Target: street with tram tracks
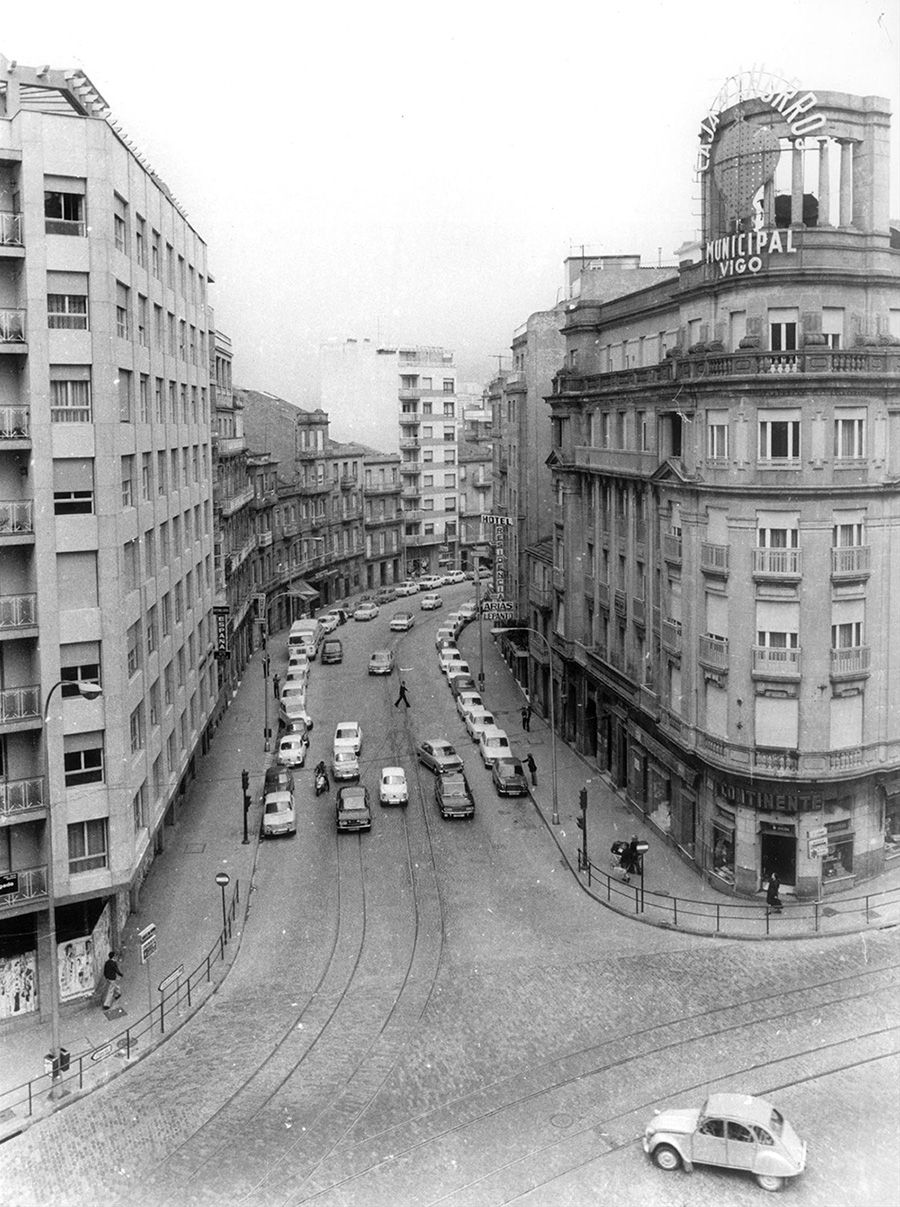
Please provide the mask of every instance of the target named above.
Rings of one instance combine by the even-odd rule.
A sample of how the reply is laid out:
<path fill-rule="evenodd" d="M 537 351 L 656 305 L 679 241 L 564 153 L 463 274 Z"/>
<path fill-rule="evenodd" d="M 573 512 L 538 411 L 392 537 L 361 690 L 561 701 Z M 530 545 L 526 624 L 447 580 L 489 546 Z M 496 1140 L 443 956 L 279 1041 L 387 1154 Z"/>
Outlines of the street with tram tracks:
<path fill-rule="evenodd" d="M 892 1205 L 900 1200 L 896 1139 L 900 1074 L 896 1004 L 900 954 L 895 931 L 773 943 L 743 943 L 656 929 L 609 911 L 581 890 L 527 799 L 500 800 L 460 722 L 435 658 L 433 635 L 442 613 L 422 613 L 415 598 L 384 607 L 376 621 L 342 626 L 343 663 L 313 666 L 309 699 L 316 726 L 306 768 L 297 772 L 298 835 L 261 845 L 239 955 L 219 990 L 192 1019 L 146 1059 L 0 1148 L 1 1201 L 14 1205 L 119 1202 L 141 1207 L 169 1204 L 585 1204 L 740 1204 L 758 1202 L 763 1193 L 747 1174 L 701 1167 L 692 1175 L 659 1171 L 640 1150 L 640 1134 L 655 1108 L 700 1104 L 711 1090 L 737 1090 L 773 1098 L 809 1144 L 809 1168 L 783 1192 L 799 1204 Z M 311 766 L 327 755 L 336 722 L 357 719 L 363 727 L 362 778 L 372 797 L 372 832 L 337 834 L 333 795 L 313 796 Z M 414 759 L 418 741 L 447 736 L 462 753 L 478 807 L 473 821 L 442 821 L 433 800 L 433 778 Z M 408 809 L 378 807 L 380 769 L 404 765 L 411 786 Z M 407 684 L 412 708 L 394 707 L 399 677 L 368 677 L 368 653 L 391 646 Z M 389 616 L 409 604 L 417 623 L 408 634 L 389 634 Z M 471 592 L 462 586 L 445 590 L 444 613 Z M 274 668 L 284 650 L 284 636 L 273 645 Z M 464 651 L 478 643 L 467 631 Z"/>

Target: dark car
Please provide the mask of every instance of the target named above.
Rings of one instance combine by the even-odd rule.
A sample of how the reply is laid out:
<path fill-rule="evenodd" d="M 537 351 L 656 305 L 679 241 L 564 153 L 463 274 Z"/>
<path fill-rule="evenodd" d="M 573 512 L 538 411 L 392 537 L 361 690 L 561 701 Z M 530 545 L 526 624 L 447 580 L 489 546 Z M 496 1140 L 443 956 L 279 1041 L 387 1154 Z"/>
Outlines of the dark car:
<path fill-rule="evenodd" d="M 466 674 L 459 674 L 451 676 L 449 681 L 452 694 L 455 698 L 463 691 L 478 691 L 474 678 L 470 675 Z"/>
<path fill-rule="evenodd" d="M 343 651 L 342 640 L 335 638 L 326 638 L 323 643 L 321 655 L 321 663 L 327 664 L 342 663 Z"/>
<path fill-rule="evenodd" d="M 475 810 L 474 800 L 465 775 L 461 772 L 450 772 L 436 778 L 435 789 L 435 801 L 443 818 L 458 817 L 473 818 Z"/>
<path fill-rule="evenodd" d="M 371 828 L 372 820 L 368 790 L 364 785 L 357 784 L 343 786 L 338 792 L 336 807 L 337 830 L 359 830 Z"/>
<path fill-rule="evenodd" d="M 417 753 L 419 761 L 430 770 L 439 775 L 454 771 L 463 771 L 463 764 L 455 749 L 448 741 L 441 739 L 422 742 L 418 748 Z"/>
<path fill-rule="evenodd" d="M 289 767 L 281 766 L 272 766 L 266 770 L 263 788 L 263 798 L 272 792 L 281 791 L 294 792 L 294 777 Z"/>
<path fill-rule="evenodd" d="M 388 587 L 384 587 L 375 591 L 374 600 L 378 605 L 393 602 L 397 597 L 396 591 Z"/>
<path fill-rule="evenodd" d="M 492 777 L 496 791 L 501 795 L 513 796 L 527 794 L 528 788 L 527 780 L 522 762 L 516 758 L 502 758 L 494 761 L 492 767 Z"/>

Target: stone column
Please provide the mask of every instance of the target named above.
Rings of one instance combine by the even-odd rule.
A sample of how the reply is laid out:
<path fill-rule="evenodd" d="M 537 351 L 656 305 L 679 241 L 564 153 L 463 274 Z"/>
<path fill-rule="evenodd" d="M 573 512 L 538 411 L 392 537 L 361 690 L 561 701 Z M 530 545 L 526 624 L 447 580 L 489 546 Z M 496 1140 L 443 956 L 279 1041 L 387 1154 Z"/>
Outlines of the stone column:
<path fill-rule="evenodd" d="M 818 197 L 819 207 L 818 226 L 830 226 L 830 183 L 829 138 L 818 139 L 819 162 L 818 167 Z"/>
<path fill-rule="evenodd" d="M 763 197 L 763 225 L 767 228 L 771 228 L 775 226 L 775 184 L 774 177 L 765 183 Z"/>
<path fill-rule="evenodd" d="M 852 188 L 853 154 L 854 143 L 850 140 L 840 140 L 841 155 L 840 164 L 840 183 L 839 224 L 842 227 L 852 226 Z"/>
<path fill-rule="evenodd" d="M 791 203 L 791 226 L 803 225 L 803 197 L 804 183 L 803 140 L 799 139 L 792 142 Z"/>

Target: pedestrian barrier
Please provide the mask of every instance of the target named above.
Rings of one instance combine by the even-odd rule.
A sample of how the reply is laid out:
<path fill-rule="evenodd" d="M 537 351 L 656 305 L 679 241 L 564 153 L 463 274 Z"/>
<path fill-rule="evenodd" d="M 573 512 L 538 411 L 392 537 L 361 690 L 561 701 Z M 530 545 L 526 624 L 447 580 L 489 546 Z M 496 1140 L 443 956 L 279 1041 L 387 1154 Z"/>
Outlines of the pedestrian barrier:
<path fill-rule="evenodd" d="M 212 968 L 224 960 L 236 916 L 240 885 L 236 879 L 222 928 L 216 941 L 205 957 L 190 974 L 163 988 L 153 1009 L 99 1046 L 67 1057 L 68 1063 L 60 1060 L 60 1077 L 56 1083 L 63 1095 L 83 1090 L 110 1071 L 108 1061 L 113 1058 L 132 1059 L 145 1036 L 149 1035 L 151 1044 L 157 1031 L 160 1040 L 172 1026 L 171 1015 L 185 1004 L 190 1013 L 199 1006 L 212 988 Z M 15 1120 L 31 1117 L 50 1102 L 52 1075 L 49 1071 L 20 1085 L 0 1093 L 0 1140 L 16 1133 Z"/>
<path fill-rule="evenodd" d="M 644 917 L 655 924 L 714 934 L 748 937 L 795 937 L 805 933 L 818 934 L 824 931 L 837 931 L 861 924 L 881 926 L 900 922 L 900 886 L 851 898 L 830 898 L 795 902 L 783 901 L 783 909 L 777 911 L 764 904 L 728 901 L 714 902 L 676 897 L 668 893 L 647 889 L 634 877 L 628 883 L 588 860 L 580 869 L 586 872 L 587 884 L 598 896 L 621 911 Z"/>

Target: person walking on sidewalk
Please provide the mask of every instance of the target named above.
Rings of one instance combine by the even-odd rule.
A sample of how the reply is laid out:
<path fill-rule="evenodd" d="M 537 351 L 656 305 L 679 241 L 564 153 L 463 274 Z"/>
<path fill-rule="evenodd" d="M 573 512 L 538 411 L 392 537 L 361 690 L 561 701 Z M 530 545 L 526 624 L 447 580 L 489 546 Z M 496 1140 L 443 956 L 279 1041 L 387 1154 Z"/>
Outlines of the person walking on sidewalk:
<path fill-rule="evenodd" d="M 532 708 L 530 702 L 521 708 L 521 717 L 523 732 L 530 732 L 530 721 L 532 712 Z"/>
<path fill-rule="evenodd" d="M 405 681 L 401 679 L 400 684 L 398 698 L 395 702 L 395 707 L 398 707 L 402 701 L 405 705 L 409 710 L 410 704 L 407 694 Z"/>
<path fill-rule="evenodd" d="M 537 766 L 533 754 L 529 751 L 525 759 L 525 763 L 531 775 L 532 786 L 537 786 Z"/>
<path fill-rule="evenodd" d="M 102 1008 L 106 1010 L 110 1009 L 116 999 L 121 996 L 121 991 L 116 981 L 124 976 L 117 961 L 117 953 L 111 950 L 104 965 L 103 972 L 106 984 L 102 1000 Z"/>
<path fill-rule="evenodd" d="M 783 908 L 783 904 L 779 896 L 780 881 L 774 870 L 769 877 L 767 889 L 766 900 L 768 908 L 774 912 L 780 913 Z"/>
<path fill-rule="evenodd" d="M 278 674 L 276 673 L 273 678 L 273 691 L 275 699 L 277 700 L 279 696 L 280 678 Z"/>

